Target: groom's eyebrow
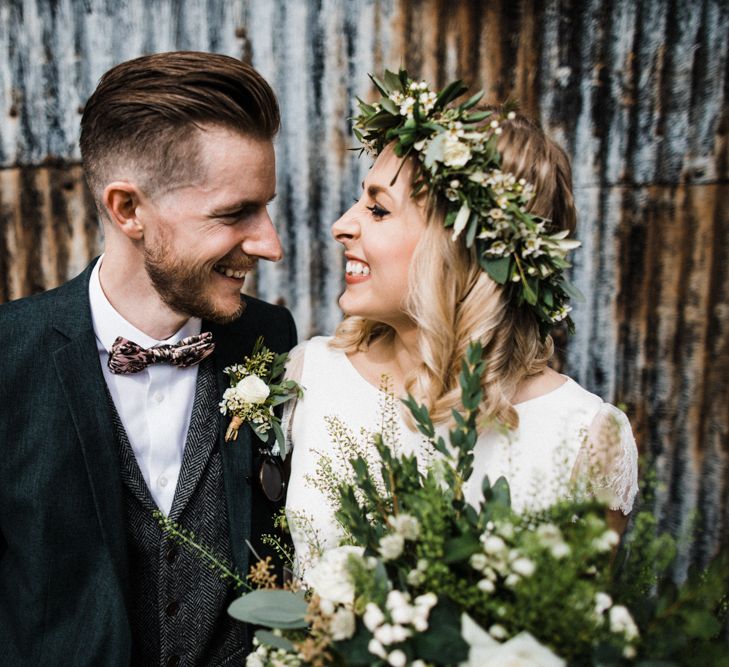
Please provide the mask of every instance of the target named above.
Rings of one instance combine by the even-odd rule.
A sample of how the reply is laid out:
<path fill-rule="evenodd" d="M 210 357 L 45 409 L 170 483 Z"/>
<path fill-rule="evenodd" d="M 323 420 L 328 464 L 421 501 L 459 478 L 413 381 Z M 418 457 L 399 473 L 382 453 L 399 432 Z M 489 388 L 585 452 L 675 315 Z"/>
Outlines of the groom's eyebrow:
<path fill-rule="evenodd" d="M 256 200 L 240 200 L 238 202 L 215 209 L 208 213 L 209 217 L 224 217 L 224 216 L 239 212 L 250 206 L 261 206 L 260 202 Z M 266 201 L 266 205 L 270 204 L 276 197 L 276 192 Z"/>

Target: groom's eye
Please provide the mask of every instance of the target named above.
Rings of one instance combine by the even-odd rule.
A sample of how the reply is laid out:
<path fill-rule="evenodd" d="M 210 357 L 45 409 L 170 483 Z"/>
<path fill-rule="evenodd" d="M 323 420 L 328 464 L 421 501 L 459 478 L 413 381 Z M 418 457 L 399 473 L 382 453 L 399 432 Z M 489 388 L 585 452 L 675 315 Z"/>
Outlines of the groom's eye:
<path fill-rule="evenodd" d="M 376 204 L 370 207 L 365 207 L 371 211 L 372 215 L 376 218 L 380 219 L 385 216 L 389 214 L 389 211 L 382 207 Z"/>
<path fill-rule="evenodd" d="M 246 217 L 254 213 L 258 209 L 253 206 L 248 206 L 235 211 L 229 213 L 225 213 L 219 216 L 219 218 L 227 223 L 233 223 Z"/>

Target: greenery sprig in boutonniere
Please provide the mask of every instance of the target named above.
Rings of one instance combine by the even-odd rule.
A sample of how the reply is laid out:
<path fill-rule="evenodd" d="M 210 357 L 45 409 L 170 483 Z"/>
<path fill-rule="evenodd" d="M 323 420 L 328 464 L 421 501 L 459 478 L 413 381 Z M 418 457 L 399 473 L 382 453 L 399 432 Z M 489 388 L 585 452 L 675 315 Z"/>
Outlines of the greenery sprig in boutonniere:
<path fill-rule="evenodd" d="M 269 443 L 272 432 L 282 457 L 284 450 L 284 437 L 279 417 L 274 412 L 275 407 L 294 398 L 302 398 L 303 388 L 296 381 L 282 379 L 288 354 L 276 354 L 263 344 L 263 337 L 258 337 L 250 357 L 246 356 L 243 363 L 226 367 L 223 372 L 229 377 L 231 386 L 225 391 L 219 406 L 222 414 L 232 416 L 225 435 L 226 443 L 235 440 L 242 425 L 247 422 L 255 434 L 265 443 Z"/>

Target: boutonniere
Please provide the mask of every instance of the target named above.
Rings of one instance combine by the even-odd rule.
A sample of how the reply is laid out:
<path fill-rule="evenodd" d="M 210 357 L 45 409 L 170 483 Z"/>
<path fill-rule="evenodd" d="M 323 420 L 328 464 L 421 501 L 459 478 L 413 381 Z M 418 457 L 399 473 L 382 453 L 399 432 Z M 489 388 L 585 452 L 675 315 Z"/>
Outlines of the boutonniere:
<path fill-rule="evenodd" d="M 284 437 L 280 419 L 274 412 L 275 407 L 293 398 L 302 398 L 304 389 L 294 380 L 282 380 L 288 355 L 274 353 L 263 344 L 263 337 L 258 337 L 250 357 L 245 357 L 243 363 L 226 367 L 223 372 L 229 377 L 231 387 L 225 390 L 219 406 L 222 414 L 232 416 L 225 435 L 226 443 L 236 439 L 240 428 L 244 423 L 249 423 L 254 433 L 265 443 L 269 443 L 272 431 L 279 446 L 279 452 L 284 452 Z"/>

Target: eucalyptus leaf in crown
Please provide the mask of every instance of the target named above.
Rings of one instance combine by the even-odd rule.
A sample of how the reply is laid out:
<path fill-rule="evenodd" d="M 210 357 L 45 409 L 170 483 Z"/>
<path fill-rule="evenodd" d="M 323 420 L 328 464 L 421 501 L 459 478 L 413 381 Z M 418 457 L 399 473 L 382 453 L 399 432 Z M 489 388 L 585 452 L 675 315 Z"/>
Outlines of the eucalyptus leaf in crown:
<path fill-rule="evenodd" d="M 518 305 L 531 308 L 538 319 L 542 335 L 546 336 L 553 324 L 565 319 L 572 332 L 570 297 L 581 298 L 580 294 L 563 275 L 570 266 L 566 254 L 580 245 L 579 241 L 569 238 L 567 230 L 553 231 L 549 220 L 530 213 L 527 208 L 535 193 L 532 185 L 500 169 L 501 159 L 497 146 L 504 118 L 490 111 L 474 110 L 484 92 L 479 92 L 458 106 L 452 102 L 468 90 L 461 81 L 452 82 L 439 92 L 432 92 L 426 83 L 413 81 L 403 69 L 397 74 L 386 70 L 384 81 L 370 77 L 383 97 L 372 106 L 358 99 L 360 114 L 354 118 L 354 131 L 364 150 L 375 158 L 389 143 L 399 157 L 414 156 L 419 161 L 423 176 L 415 186 L 413 195 L 425 188 L 444 202 L 446 209 L 445 226 L 453 229 L 453 241 L 463 237 L 468 248 L 475 247 L 480 266 L 496 282 L 507 287 Z M 513 119 L 513 112 L 508 112 L 506 119 Z"/>

